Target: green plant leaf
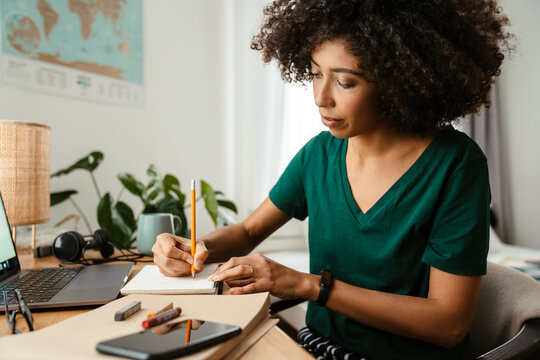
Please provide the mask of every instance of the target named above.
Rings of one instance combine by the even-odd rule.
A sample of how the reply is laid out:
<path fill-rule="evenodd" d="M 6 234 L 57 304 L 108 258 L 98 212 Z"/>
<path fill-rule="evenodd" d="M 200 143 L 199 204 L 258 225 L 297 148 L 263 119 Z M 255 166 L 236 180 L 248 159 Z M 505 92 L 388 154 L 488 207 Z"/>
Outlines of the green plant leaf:
<path fill-rule="evenodd" d="M 219 206 L 226 208 L 234 212 L 234 213 L 238 214 L 238 211 L 236 206 L 233 202 L 226 200 L 222 200 L 218 199 L 217 202 Z"/>
<path fill-rule="evenodd" d="M 151 201 L 156 199 L 160 194 L 162 192 L 161 189 L 157 188 L 156 188 L 149 194 L 147 200 Z"/>
<path fill-rule="evenodd" d="M 182 192 L 180 188 L 180 183 L 178 179 L 173 175 L 169 174 L 166 174 L 162 181 L 163 185 L 163 189 L 166 196 L 167 195 L 172 196 L 171 192 L 176 195 L 176 196 L 178 200 L 181 204 L 182 206 L 184 205 L 186 196 Z"/>
<path fill-rule="evenodd" d="M 111 239 L 111 242 L 118 248 L 124 249 L 128 248 L 132 241 L 132 237 L 133 231 L 123 221 L 123 220 L 117 211 L 113 211 L 113 216 L 111 225 L 105 229 L 108 233 Z"/>
<path fill-rule="evenodd" d="M 160 178 L 160 174 L 155 165 L 151 164 L 147 170 L 147 174 L 151 179 L 146 188 L 149 193 L 146 199 L 146 203 L 147 202 L 157 199 L 161 194 L 165 195 L 163 190 L 163 186 L 162 181 Z"/>
<path fill-rule="evenodd" d="M 155 186 L 157 182 L 155 179 L 153 179 L 147 184 L 146 189 L 147 190 L 148 190 Z"/>
<path fill-rule="evenodd" d="M 112 205 L 112 199 L 109 193 L 106 193 L 101 199 L 98 205 L 97 212 L 98 222 L 101 228 L 106 230 L 114 246 L 120 249 L 128 248 L 132 241 L 132 237 L 133 231 L 127 223 L 124 220 L 120 212 L 121 210 L 126 215 L 127 211 L 123 205 L 120 205 L 120 211 L 116 207 Z"/>
<path fill-rule="evenodd" d="M 85 157 L 78 160 L 74 164 L 67 168 L 58 171 L 52 174 L 51 177 L 57 177 L 62 175 L 66 175 L 77 169 L 88 170 L 86 171 L 93 172 L 99 165 L 104 157 L 103 153 L 99 151 L 94 151 Z"/>
<path fill-rule="evenodd" d="M 139 197 L 144 203 L 144 198 L 146 190 L 144 184 L 139 181 L 131 174 L 127 173 L 118 173 L 117 177 L 125 188 L 130 192 L 135 195 Z"/>
<path fill-rule="evenodd" d="M 112 222 L 112 200 L 110 194 L 106 193 L 100 200 L 97 209 L 97 216 L 98 222 L 101 228 L 105 228 L 109 226 Z"/>
<path fill-rule="evenodd" d="M 201 194 L 204 200 L 206 209 L 213 221 L 215 226 L 217 227 L 218 203 L 216 198 L 215 193 L 211 186 L 203 180 L 200 181 L 201 187 Z"/>
<path fill-rule="evenodd" d="M 150 177 L 154 179 L 159 179 L 159 173 L 155 165 L 151 164 L 147 170 L 147 175 Z"/>
<path fill-rule="evenodd" d="M 172 213 L 178 215 L 179 213 L 179 209 L 180 205 L 177 199 L 174 198 L 170 196 L 165 196 L 165 197 L 156 203 L 156 208 L 157 212 Z"/>
<path fill-rule="evenodd" d="M 223 192 L 219 190 L 215 190 L 215 195 L 217 196 L 224 195 L 224 193 Z"/>
<path fill-rule="evenodd" d="M 180 190 L 180 183 L 178 179 L 173 175 L 170 174 L 166 174 L 163 179 L 162 181 L 163 187 L 165 192 L 168 193 L 174 189 Z"/>
<path fill-rule="evenodd" d="M 131 230 L 133 233 L 137 228 L 137 224 L 132 209 L 125 203 L 120 201 L 116 203 L 115 207 L 117 211 L 123 220 L 124 222 Z"/>
<path fill-rule="evenodd" d="M 150 202 L 146 204 L 142 212 L 142 213 L 146 214 L 150 213 L 154 213 L 158 212 L 155 204 Z"/>
<path fill-rule="evenodd" d="M 51 193 L 50 196 L 50 206 L 53 206 L 63 202 L 68 199 L 73 195 L 79 193 L 75 190 L 66 190 L 66 191 Z"/>

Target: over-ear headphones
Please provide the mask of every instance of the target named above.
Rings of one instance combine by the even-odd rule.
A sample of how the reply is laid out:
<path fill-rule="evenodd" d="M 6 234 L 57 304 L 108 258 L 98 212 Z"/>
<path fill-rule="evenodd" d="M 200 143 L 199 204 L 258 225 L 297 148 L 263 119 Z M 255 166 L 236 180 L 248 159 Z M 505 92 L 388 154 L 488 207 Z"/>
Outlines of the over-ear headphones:
<path fill-rule="evenodd" d="M 65 262 L 78 262 L 83 256 L 85 251 L 91 249 L 98 249 L 103 257 L 104 259 L 109 257 L 114 253 L 114 248 L 106 231 L 102 229 L 98 229 L 91 235 L 84 236 L 77 232 L 73 231 L 66 232 L 61 234 L 56 237 L 52 245 L 52 254 L 59 260 Z M 90 240 L 85 240 L 85 238 L 90 238 Z"/>
<path fill-rule="evenodd" d="M 152 260 L 147 260 L 141 259 L 144 255 L 136 253 L 128 249 L 120 249 L 121 255 L 112 257 L 114 250 L 112 243 L 107 232 L 103 229 L 98 229 L 91 235 L 81 235 L 80 233 L 73 231 L 64 232 L 56 237 L 52 245 L 38 247 L 33 249 L 34 258 L 39 258 L 53 255 L 62 262 L 67 263 L 76 263 L 86 265 L 92 265 L 114 261 L 154 262 Z M 103 258 L 93 259 L 85 259 L 84 256 L 85 251 L 90 249 L 95 249 L 99 250 Z"/>

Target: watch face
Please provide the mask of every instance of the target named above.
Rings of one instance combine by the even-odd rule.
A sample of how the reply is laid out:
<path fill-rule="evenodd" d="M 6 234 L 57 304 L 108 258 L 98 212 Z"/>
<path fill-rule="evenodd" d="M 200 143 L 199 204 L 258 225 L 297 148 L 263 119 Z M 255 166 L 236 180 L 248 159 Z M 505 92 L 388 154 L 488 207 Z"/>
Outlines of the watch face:
<path fill-rule="evenodd" d="M 330 271 L 323 271 L 321 275 L 321 284 L 324 286 L 330 286 L 332 277 L 332 275 Z"/>

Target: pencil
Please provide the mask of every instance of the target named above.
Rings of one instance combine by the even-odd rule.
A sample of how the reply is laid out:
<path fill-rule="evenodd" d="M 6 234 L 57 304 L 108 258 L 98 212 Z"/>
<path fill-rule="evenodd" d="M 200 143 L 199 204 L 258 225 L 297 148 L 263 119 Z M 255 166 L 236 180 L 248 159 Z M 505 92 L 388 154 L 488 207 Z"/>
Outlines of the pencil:
<path fill-rule="evenodd" d="M 192 319 L 188 319 L 187 324 L 186 333 L 185 344 L 189 344 L 190 340 L 190 336 L 192 328 Z"/>
<path fill-rule="evenodd" d="M 195 195 L 195 181 L 193 178 L 191 181 L 191 255 L 194 261 L 195 252 L 196 248 L 196 221 L 195 200 L 196 196 Z M 192 278 L 196 277 L 195 276 L 195 271 L 194 264 L 195 263 L 191 264 L 191 270 Z"/>
<path fill-rule="evenodd" d="M 148 319 L 153 317 L 160 313 L 164 312 L 173 308 L 173 302 L 170 302 L 165 305 L 161 306 L 157 311 L 149 313 L 147 316 Z"/>

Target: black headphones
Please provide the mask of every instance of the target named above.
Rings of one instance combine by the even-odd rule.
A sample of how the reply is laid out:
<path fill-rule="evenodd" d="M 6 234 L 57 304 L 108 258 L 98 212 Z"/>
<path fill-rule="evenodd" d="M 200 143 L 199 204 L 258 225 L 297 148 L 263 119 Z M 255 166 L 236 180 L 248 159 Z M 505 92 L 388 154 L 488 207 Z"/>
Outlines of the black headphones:
<path fill-rule="evenodd" d="M 34 258 L 39 258 L 53 255 L 63 263 L 73 264 L 92 265 L 101 264 L 114 261 L 151 262 L 154 260 L 142 259 L 145 255 L 134 252 L 129 249 L 119 249 L 122 255 L 113 256 L 114 248 L 107 232 L 103 229 L 98 229 L 91 235 L 82 235 L 75 231 L 64 232 L 56 237 L 52 245 L 38 247 L 33 249 Z M 95 249 L 100 251 L 102 258 L 94 259 L 85 259 L 84 256 L 85 251 L 90 249 Z M 91 239 L 85 240 L 87 238 Z"/>
<path fill-rule="evenodd" d="M 93 249 L 98 249 L 100 252 L 103 258 L 109 258 L 114 252 L 114 248 L 106 231 L 102 229 L 98 229 L 91 235 L 84 236 L 77 232 L 73 231 L 66 232 L 61 234 L 56 237 L 52 245 L 52 254 L 59 260 L 63 262 L 78 262 L 83 257 L 86 250 Z M 85 240 L 85 238 L 90 238 L 90 240 Z"/>
<path fill-rule="evenodd" d="M 69 231 L 61 234 L 56 237 L 52 245 L 39 247 L 34 249 L 34 257 L 43 257 L 53 255 L 62 262 L 73 263 L 77 263 L 84 260 L 84 251 L 91 249 L 98 249 L 104 259 L 96 259 L 92 262 L 104 262 L 114 253 L 114 249 L 107 232 L 102 229 L 98 229 L 91 235 L 82 235 L 75 231 Z M 91 238 L 86 241 L 85 238 Z"/>

